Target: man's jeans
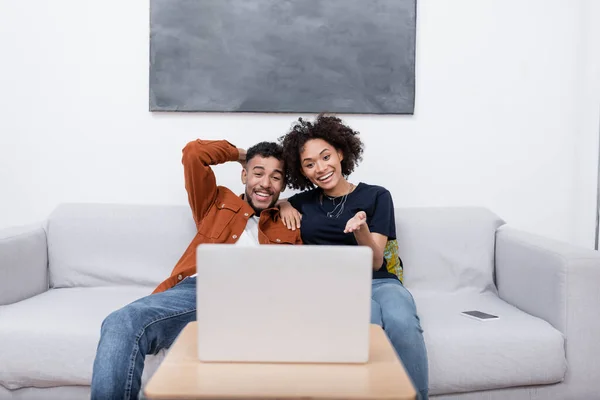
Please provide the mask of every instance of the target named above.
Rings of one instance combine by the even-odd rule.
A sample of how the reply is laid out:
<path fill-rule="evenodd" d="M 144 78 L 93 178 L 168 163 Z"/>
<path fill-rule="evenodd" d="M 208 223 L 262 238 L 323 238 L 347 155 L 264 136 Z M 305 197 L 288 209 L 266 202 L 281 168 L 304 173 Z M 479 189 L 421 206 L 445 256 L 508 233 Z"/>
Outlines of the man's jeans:
<path fill-rule="evenodd" d="M 102 324 L 101 335 L 94 364 L 91 388 L 91 399 L 105 400 L 110 399 L 137 399 L 141 388 L 141 380 L 146 354 L 157 354 L 161 349 L 170 347 L 177 336 L 190 321 L 196 320 L 196 277 L 185 279 L 174 287 L 166 291 L 144 297 L 110 314 Z"/>
<path fill-rule="evenodd" d="M 102 323 L 101 336 L 94 364 L 91 391 L 91 399 L 137 399 L 141 388 L 141 380 L 146 354 L 155 354 L 162 349 L 169 347 L 186 324 L 196 319 L 196 278 L 187 278 L 169 290 L 142 298 L 110 314 Z M 373 280 L 372 315 L 372 322 L 383 326 L 394 347 L 401 358 L 418 390 L 427 398 L 427 359 L 421 330 L 412 297 L 399 281 L 392 279 Z"/>

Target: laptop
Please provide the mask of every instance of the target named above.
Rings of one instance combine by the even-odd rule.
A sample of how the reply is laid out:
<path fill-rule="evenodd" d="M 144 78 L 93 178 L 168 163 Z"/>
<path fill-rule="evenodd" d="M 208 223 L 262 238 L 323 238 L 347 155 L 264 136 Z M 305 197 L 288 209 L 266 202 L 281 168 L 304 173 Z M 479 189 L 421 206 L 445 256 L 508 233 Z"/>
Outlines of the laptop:
<path fill-rule="evenodd" d="M 250 247 L 220 244 L 202 244 L 197 247 L 197 292 L 198 358 L 205 362 L 266 362 L 289 363 L 366 363 L 369 355 L 369 332 L 371 305 L 372 250 L 364 246 L 299 246 L 265 245 Z"/>

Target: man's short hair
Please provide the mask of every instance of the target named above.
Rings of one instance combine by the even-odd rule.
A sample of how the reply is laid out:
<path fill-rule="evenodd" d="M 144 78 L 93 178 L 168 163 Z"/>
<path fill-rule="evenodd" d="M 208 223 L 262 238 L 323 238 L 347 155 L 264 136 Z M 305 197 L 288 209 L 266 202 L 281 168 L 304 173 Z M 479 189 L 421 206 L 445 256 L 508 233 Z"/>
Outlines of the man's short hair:
<path fill-rule="evenodd" d="M 246 153 L 246 161 L 247 163 L 256 156 L 260 156 L 264 158 L 273 157 L 281 161 L 284 161 L 283 154 L 283 150 L 282 146 L 277 143 L 273 142 L 268 142 L 264 141 L 266 142 L 261 142 L 249 148 Z"/>

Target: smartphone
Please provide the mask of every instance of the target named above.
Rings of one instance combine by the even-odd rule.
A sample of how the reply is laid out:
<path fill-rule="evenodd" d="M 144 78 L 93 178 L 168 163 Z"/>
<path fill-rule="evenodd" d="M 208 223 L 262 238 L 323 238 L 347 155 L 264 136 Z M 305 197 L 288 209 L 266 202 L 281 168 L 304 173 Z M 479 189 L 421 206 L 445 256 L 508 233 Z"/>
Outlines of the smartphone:
<path fill-rule="evenodd" d="M 467 317 L 475 319 L 481 321 L 487 321 L 494 320 L 499 318 L 498 316 L 490 314 L 475 310 L 471 310 L 473 311 L 465 311 L 461 312 L 461 314 Z"/>

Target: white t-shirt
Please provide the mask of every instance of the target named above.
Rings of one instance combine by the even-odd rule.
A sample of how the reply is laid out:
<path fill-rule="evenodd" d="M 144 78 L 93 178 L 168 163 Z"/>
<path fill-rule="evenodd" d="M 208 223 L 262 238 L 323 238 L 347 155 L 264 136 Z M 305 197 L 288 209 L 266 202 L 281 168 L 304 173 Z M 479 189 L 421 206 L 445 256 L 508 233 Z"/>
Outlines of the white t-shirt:
<path fill-rule="evenodd" d="M 257 246 L 259 245 L 258 234 L 258 230 L 259 216 L 251 216 L 248 220 L 245 228 L 235 244 L 237 246 L 247 246 L 245 247 Z M 189 277 L 194 277 L 198 275 L 195 273 Z"/>
<path fill-rule="evenodd" d="M 245 228 L 238 240 L 235 244 L 237 246 L 259 246 L 258 234 L 258 230 L 259 216 L 251 216 L 248 220 Z"/>

